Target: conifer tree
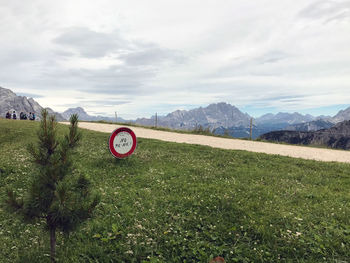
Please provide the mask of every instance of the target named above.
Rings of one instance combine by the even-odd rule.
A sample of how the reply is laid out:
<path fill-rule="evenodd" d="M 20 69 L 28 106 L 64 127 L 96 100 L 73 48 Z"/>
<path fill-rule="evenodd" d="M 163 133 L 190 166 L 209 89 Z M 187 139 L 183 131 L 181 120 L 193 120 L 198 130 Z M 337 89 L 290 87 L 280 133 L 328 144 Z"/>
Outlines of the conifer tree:
<path fill-rule="evenodd" d="M 73 230 L 83 221 L 91 216 L 93 210 L 98 203 L 98 196 L 90 191 L 90 181 L 83 175 L 79 175 L 74 171 L 73 166 L 72 155 L 81 138 L 81 134 L 78 130 L 78 116 L 75 114 L 70 117 L 70 125 L 68 134 L 60 141 L 57 137 L 57 123 L 54 116 L 50 116 L 46 110 L 42 110 L 42 117 L 38 134 L 38 141 L 36 145 L 30 144 L 28 148 L 36 168 L 30 186 L 26 195 L 22 198 L 18 198 L 14 191 L 10 189 L 7 192 L 8 196 L 7 201 L 8 205 L 18 210 L 23 214 L 25 219 L 44 219 L 46 223 L 46 228 L 50 235 L 50 250 L 51 262 L 55 262 L 56 246 L 56 231 L 61 230 L 65 232 L 69 232 Z"/>

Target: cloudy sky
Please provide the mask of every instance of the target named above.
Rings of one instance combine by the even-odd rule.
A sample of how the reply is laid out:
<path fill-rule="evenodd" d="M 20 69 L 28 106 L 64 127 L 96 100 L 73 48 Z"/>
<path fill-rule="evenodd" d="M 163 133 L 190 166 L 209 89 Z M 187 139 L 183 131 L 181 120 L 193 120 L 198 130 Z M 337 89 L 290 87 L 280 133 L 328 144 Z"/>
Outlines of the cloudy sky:
<path fill-rule="evenodd" d="M 0 0 L 0 86 L 11 89 L 19 95 L 33 97 L 42 105 L 61 112 L 70 107 L 82 106 L 91 115 L 99 114 L 113 116 L 115 111 L 123 118 L 149 117 L 155 113 L 164 114 L 177 109 L 189 109 L 217 102 L 225 101 L 256 117 L 268 112 L 282 111 L 332 115 L 350 105 L 350 1 L 306 0 L 145 0 L 68 0 L 53 1 L 45 0 Z"/>

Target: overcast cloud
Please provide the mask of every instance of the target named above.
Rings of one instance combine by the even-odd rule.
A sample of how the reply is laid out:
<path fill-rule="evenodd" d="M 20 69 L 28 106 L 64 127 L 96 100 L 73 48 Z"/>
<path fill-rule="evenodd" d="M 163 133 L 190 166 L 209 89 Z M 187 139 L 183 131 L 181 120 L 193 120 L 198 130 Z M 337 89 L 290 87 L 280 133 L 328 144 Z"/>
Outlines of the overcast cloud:
<path fill-rule="evenodd" d="M 350 101 L 350 1 L 276 0 L 258 0 L 254 1 L 236 0 L 154 0 L 144 1 L 138 0 L 62 1 L 33 0 L 29 2 L 17 0 L 0 0 L 0 86 L 11 89 L 19 94 L 32 94 L 39 103 L 60 112 L 70 107 L 82 106 L 91 114 L 97 113 L 112 116 L 116 110 L 119 116 L 126 118 L 147 117 L 155 113 L 164 114 L 177 109 L 189 109 L 222 101 L 230 103 L 256 116 L 269 112 L 290 111 L 312 112 L 318 114 L 334 114 L 339 105 L 348 105 Z"/>

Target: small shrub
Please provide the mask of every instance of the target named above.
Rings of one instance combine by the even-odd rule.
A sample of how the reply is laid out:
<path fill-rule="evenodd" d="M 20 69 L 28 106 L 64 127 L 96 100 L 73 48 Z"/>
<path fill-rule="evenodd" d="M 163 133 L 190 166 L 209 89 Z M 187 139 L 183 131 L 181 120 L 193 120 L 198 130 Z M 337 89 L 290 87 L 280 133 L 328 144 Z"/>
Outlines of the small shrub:
<path fill-rule="evenodd" d="M 27 193 L 24 198 L 18 198 L 16 193 L 11 189 L 7 189 L 7 205 L 17 211 L 20 211 L 25 218 L 32 221 L 45 219 L 47 229 L 50 234 L 50 254 L 51 262 L 55 262 L 56 246 L 56 231 L 60 229 L 65 232 L 69 232 L 73 230 L 84 220 L 90 217 L 92 212 L 98 201 L 98 196 L 90 193 L 90 181 L 83 175 L 73 173 L 73 168 L 72 155 L 81 138 L 81 134 L 78 130 L 77 126 L 78 122 L 78 115 L 71 115 L 70 122 L 69 132 L 62 141 L 57 138 L 57 123 L 54 116 L 49 116 L 47 110 L 42 110 L 42 116 L 40 128 L 38 132 L 38 145 L 30 144 L 28 149 L 32 157 L 33 162 L 37 168 L 33 176 L 31 185 Z"/>

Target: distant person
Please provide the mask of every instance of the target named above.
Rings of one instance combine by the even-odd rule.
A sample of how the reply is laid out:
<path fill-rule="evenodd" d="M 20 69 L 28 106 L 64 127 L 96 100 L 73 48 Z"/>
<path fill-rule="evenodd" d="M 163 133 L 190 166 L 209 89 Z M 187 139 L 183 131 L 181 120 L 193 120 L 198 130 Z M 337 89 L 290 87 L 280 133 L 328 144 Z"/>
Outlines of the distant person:
<path fill-rule="evenodd" d="M 23 114 L 23 120 L 27 120 L 27 115 L 24 111 Z"/>
<path fill-rule="evenodd" d="M 11 119 L 11 114 L 9 110 L 6 114 L 6 119 Z"/>
<path fill-rule="evenodd" d="M 12 119 L 16 120 L 17 118 L 15 110 L 14 112 L 13 110 Z"/>
<path fill-rule="evenodd" d="M 20 112 L 20 120 L 23 120 L 24 118 L 24 112 Z"/>
<path fill-rule="evenodd" d="M 36 117 L 34 112 L 30 112 L 29 119 L 30 120 L 35 120 Z"/>

